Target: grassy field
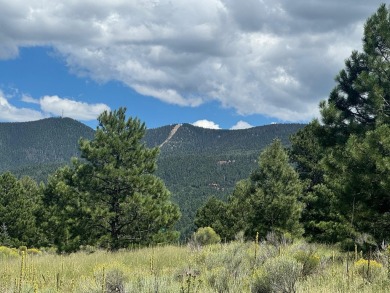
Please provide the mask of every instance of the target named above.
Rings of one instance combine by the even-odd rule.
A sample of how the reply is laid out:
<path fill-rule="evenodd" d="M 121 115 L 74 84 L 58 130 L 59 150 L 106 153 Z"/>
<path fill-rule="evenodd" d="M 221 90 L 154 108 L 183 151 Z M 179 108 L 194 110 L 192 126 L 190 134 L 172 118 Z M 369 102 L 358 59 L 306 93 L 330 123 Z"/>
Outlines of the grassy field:
<path fill-rule="evenodd" d="M 333 247 L 297 242 L 289 245 L 249 242 L 234 242 L 203 247 L 185 246 L 164 246 L 115 252 L 95 251 L 90 247 L 84 251 L 68 255 L 58 255 L 50 251 L 26 250 L 19 250 L 0 247 L 0 293 L 49 292 L 106 292 L 180 292 L 185 293 L 198 292 L 202 293 L 213 292 L 366 292 L 390 292 L 389 257 L 386 252 L 373 252 L 370 257 L 362 258 L 360 252 L 340 253 Z"/>

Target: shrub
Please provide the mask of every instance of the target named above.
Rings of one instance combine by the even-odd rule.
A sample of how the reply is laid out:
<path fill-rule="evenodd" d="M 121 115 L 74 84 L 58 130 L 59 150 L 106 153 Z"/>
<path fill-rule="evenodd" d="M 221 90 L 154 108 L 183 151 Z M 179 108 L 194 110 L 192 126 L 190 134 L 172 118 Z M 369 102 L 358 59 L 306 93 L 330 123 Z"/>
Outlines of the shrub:
<path fill-rule="evenodd" d="M 27 247 L 25 246 L 20 246 L 19 249 L 19 253 L 21 254 L 24 253 L 22 252 L 27 253 Z"/>
<path fill-rule="evenodd" d="M 38 249 L 34 248 L 31 248 L 27 249 L 27 254 L 32 255 L 40 255 L 43 253 Z"/>
<path fill-rule="evenodd" d="M 220 236 L 210 227 L 202 227 L 204 228 L 199 228 L 193 235 L 192 240 L 195 244 L 202 245 L 202 246 L 207 245 L 219 243 L 221 240 Z"/>
<path fill-rule="evenodd" d="M 302 264 L 302 276 L 305 277 L 315 272 L 319 266 L 320 264 L 320 257 L 312 251 L 308 251 L 298 250 L 293 256 L 298 262 Z"/>
<path fill-rule="evenodd" d="M 125 291 L 124 287 L 126 279 L 124 273 L 119 269 L 112 269 L 108 271 L 107 272 L 105 283 L 106 291 L 108 293 L 112 293 L 116 292 L 120 293 L 124 293 Z"/>
<path fill-rule="evenodd" d="M 381 273 L 382 269 L 382 264 L 374 260 L 369 261 L 365 259 L 362 258 L 355 262 L 355 268 L 358 273 L 364 278 L 370 281 L 372 280 Z"/>
<path fill-rule="evenodd" d="M 9 258 L 18 257 L 18 255 L 19 255 L 17 250 L 13 248 L 11 248 L 4 246 L 0 246 L 0 257 L 3 258 Z"/>
<path fill-rule="evenodd" d="M 257 255 L 255 261 L 255 266 L 260 266 L 262 265 L 269 259 L 277 257 L 279 253 L 279 249 L 276 247 L 272 245 L 269 245 L 265 243 L 261 243 L 259 247 L 258 246 Z"/>
<path fill-rule="evenodd" d="M 105 288 L 105 293 L 115 293 L 113 292 L 124 293 L 125 291 L 125 284 L 128 278 L 126 277 L 128 274 L 128 268 L 124 264 L 116 262 L 112 262 L 112 263 L 104 265 L 100 265 L 94 268 L 94 274 L 96 282 L 100 288 Z"/>
<path fill-rule="evenodd" d="M 94 246 L 88 245 L 84 245 L 86 246 L 80 246 L 80 251 L 85 252 L 87 254 L 95 253 L 97 250 L 98 249 Z"/>
<path fill-rule="evenodd" d="M 255 293 L 280 292 L 287 293 L 291 293 L 296 292 L 296 284 L 301 274 L 302 269 L 302 265 L 298 261 L 293 258 L 282 256 L 280 256 L 275 258 L 269 259 L 266 261 L 262 267 L 255 271 L 252 282 L 251 287 L 251 292 Z"/>
<path fill-rule="evenodd" d="M 245 280 L 250 272 L 250 266 L 247 252 L 248 250 L 248 243 L 233 242 L 228 245 L 217 246 L 213 248 L 219 248 L 207 253 L 205 248 L 202 254 L 206 255 L 203 262 L 204 272 L 203 278 L 210 287 L 215 291 L 212 292 L 242 292 L 243 284 L 247 281 Z"/>

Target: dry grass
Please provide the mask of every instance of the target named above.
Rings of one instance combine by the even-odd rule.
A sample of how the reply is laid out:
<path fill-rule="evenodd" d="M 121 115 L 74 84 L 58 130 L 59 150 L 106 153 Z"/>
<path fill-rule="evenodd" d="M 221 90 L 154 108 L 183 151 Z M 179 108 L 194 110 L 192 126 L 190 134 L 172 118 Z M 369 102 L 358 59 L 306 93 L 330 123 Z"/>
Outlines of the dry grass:
<path fill-rule="evenodd" d="M 235 242 L 227 244 L 219 244 L 196 249 L 185 246 L 169 246 L 137 249 L 115 252 L 96 251 L 91 253 L 83 252 L 67 255 L 57 255 L 53 253 L 31 251 L 23 257 L 17 252 L 0 248 L 0 293 L 51 292 L 92 292 L 176 292 L 187 293 L 198 292 L 202 293 L 215 292 L 256 292 L 255 287 L 272 279 L 272 284 L 267 287 L 268 292 L 275 292 L 281 286 L 278 282 L 282 280 L 289 283 L 290 292 L 390 292 L 390 283 L 387 270 L 388 265 L 385 253 L 380 254 L 375 263 L 371 261 L 369 274 L 364 274 L 368 262 L 362 260 L 356 264 L 353 255 L 338 252 L 334 247 L 311 245 L 301 242 L 295 244 L 275 246 L 264 243 L 246 242 Z M 296 263 L 301 263 L 297 268 L 310 268 L 301 272 L 300 277 L 293 280 L 289 279 L 288 270 L 283 271 L 283 266 Z M 273 275 L 268 274 L 272 271 Z"/>

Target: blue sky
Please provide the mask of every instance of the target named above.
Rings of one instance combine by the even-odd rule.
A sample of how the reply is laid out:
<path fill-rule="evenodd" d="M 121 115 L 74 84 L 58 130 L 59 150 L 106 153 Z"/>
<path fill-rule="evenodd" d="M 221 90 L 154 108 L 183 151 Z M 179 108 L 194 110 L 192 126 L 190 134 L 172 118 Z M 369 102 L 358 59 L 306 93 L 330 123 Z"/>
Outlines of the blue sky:
<path fill-rule="evenodd" d="M 0 21 L 0 122 L 28 121 L 62 115 L 76 119 L 94 128 L 97 124 L 96 118 L 101 111 L 126 106 L 128 115 L 139 117 L 149 128 L 178 123 L 191 123 L 204 127 L 230 129 L 284 122 L 307 122 L 318 116 L 318 102 L 326 97 L 334 85 L 334 77 L 343 66 L 344 61 L 354 49 L 360 50 L 364 21 L 378 8 L 381 1 L 315 1 L 249 0 L 245 2 L 226 0 L 153 1 L 149 0 L 115 1 L 87 1 L 71 2 L 51 0 L 13 1 L 0 1 L 0 8 L 3 16 Z"/>
<path fill-rule="evenodd" d="M 23 101 L 23 96 L 39 99 L 45 96 L 58 96 L 64 99 L 91 104 L 106 104 L 111 110 L 126 106 L 128 116 L 138 117 L 146 123 L 148 128 L 154 128 L 169 124 L 184 123 L 192 123 L 202 120 L 214 121 L 222 128 L 230 128 L 238 122 L 244 120 L 252 125 L 258 125 L 269 124 L 277 120 L 271 117 L 265 117 L 261 115 L 249 115 L 243 116 L 236 113 L 234 109 L 223 109 L 219 103 L 212 101 L 197 107 L 188 107 L 166 103 L 152 97 L 141 95 L 119 81 L 99 82 L 87 77 L 83 77 L 72 74 L 62 59 L 49 47 L 33 47 L 29 48 L 21 48 L 18 57 L 0 61 L 0 88 L 4 95 L 8 96 L 9 103 L 18 108 L 28 108 L 40 112 L 40 105 Z M 64 109 L 60 109 L 55 113 L 42 113 L 42 116 L 52 117 L 64 115 L 77 119 L 93 128 L 97 126 L 97 119 L 83 119 Z M 26 114 L 26 121 L 30 120 Z M 25 121 L 21 119 L 16 121 Z"/>

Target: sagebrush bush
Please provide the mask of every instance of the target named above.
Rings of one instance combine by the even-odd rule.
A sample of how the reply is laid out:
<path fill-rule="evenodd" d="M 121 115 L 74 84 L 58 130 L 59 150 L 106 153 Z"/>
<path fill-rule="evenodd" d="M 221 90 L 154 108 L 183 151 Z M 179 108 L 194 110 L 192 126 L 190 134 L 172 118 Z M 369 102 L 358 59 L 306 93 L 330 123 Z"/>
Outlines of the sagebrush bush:
<path fill-rule="evenodd" d="M 113 263 L 102 265 L 95 267 L 94 272 L 95 279 L 100 288 L 104 288 L 104 293 L 115 293 L 113 292 L 124 293 L 125 291 L 125 284 L 128 279 L 127 274 L 128 276 L 128 268 L 121 263 L 117 262 L 113 262 Z"/>
<path fill-rule="evenodd" d="M 320 264 L 320 258 L 314 251 L 310 250 L 298 250 L 293 256 L 298 262 L 302 264 L 302 276 L 305 277 L 315 272 L 318 268 Z"/>
<path fill-rule="evenodd" d="M 233 242 L 228 245 L 214 246 L 209 250 L 203 250 L 197 262 L 198 266 L 204 268 L 203 277 L 207 285 L 211 287 L 216 292 L 232 292 L 241 291 L 245 279 L 250 273 L 248 249 L 248 243 Z"/>
<path fill-rule="evenodd" d="M 265 243 L 260 243 L 260 244 L 257 249 L 256 253 L 256 257 L 254 265 L 255 266 L 257 267 L 263 265 L 268 259 L 276 257 L 279 255 L 279 249 L 276 247 L 272 245 L 269 245 Z"/>
<path fill-rule="evenodd" d="M 251 292 L 254 293 L 280 292 L 287 293 L 292 293 L 296 292 L 296 284 L 298 280 L 301 275 L 302 269 L 302 265 L 296 259 L 286 256 L 277 256 L 279 257 L 269 259 L 265 262 L 263 266 L 256 270 L 253 277 L 251 285 Z"/>
<path fill-rule="evenodd" d="M 278 247 L 282 245 L 285 246 L 290 244 L 293 242 L 293 238 L 291 234 L 287 233 L 278 233 L 274 231 L 270 231 L 272 232 L 268 232 L 266 236 L 266 241 L 267 243 L 275 246 Z"/>

